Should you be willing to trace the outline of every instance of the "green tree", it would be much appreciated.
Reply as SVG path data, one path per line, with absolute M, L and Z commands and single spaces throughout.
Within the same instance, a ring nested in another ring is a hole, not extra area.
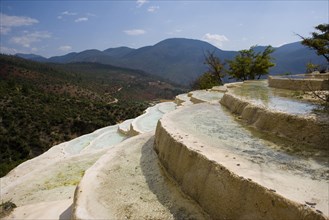
M 204 64 L 206 64 L 208 66 L 208 70 L 205 74 L 209 73 L 210 74 L 216 79 L 219 85 L 222 85 L 223 83 L 223 78 L 225 75 L 224 68 L 224 64 L 219 58 L 214 55 L 214 50 L 213 52 L 209 52 L 208 50 L 207 55 L 205 55 L 205 59 Z
M 197 79 L 192 86 L 193 89 L 209 89 L 213 87 L 213 86 L 217 86 L 220 85 L 216 77 L 212 74 L 208 72 L 207 72 L 203 74 L 198 78 Z
M 247 50 L 241 50 L 234 60 L 228 61 L 229 67 L 228 74 L 233 78 L 241 80 L 249 80 L 260 79 L 264 75 L 268 74 L 269 69 L 275 65 L 271 61 L 271 53 L 275 52 L 271 46 L 267 46 L 263 52 L 256 53 L 254 50 L 255 46 L 254 46 Z
M 297 35 L 303 39 L 301 43 L 306 46 L 312 49 L 316 50 L 317 54 L 323 56 L 327 61 L 329 64 L 329 24 L 321 24 L 315 27 L 316 31 L 317 32 L 312 32 L 312 37 L 307 38 L 300 35 Z
M 208 65 L 208 70 L 196 79 L 192 85 L 193 90 L 194 89 L 208 89 L 213 87 L 214 86 L 222 85 L 223 83 L 223 78 L 225 75 L 224 67 L 224 63 L 217 57 L 214 55 L 214 51 L 209 53 L 209 51 L 203 56 L 205 57 L 204 64 Z
M 316 64 L 314 64 L 310 62 L 309 61 L 306 65 L 306 73 L 311 73 L 315 71 L 319 70 L 320 66 Z

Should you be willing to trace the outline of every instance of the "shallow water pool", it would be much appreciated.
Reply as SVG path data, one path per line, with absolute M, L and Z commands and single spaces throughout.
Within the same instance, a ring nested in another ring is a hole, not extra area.
M 276 137 L 277 140 L 273 141 L 275 137 L 266 138 L 266 135 L 255 135 L 256 131 L 249 128 L 238 122 L 225 108 L 220 105 L 203 104 L 205 103 L 187 107 L 175 114 L 175 124 L 178 129 L 190 134 L 199 139 L 211 144 L 213 146 L 227 150 L 235 154 L 238 154 L 251 161 L 260 164 L 273 164 L 283 170 L 290 170 L 291 172 L 307 174 L 312 176 L 312 178 L 322 179 L 324 178 L 329 180 L 329 164 L 327 159 L 320 157 L 310 157 L 311 152 L 307 157 L 292 153 L 286 152 L 284 150 L 290 143 L 281 138 Z
M 306 101 L 301 100 L 297 98 L 299 94 L 298 92 L 284 89 L 280 89 L 268 87 L 267 80 L 260 80 L 258 81 L 246 81 L 239 86 L 230 89 L 231 92 L 236 95 L 247 99 L 252 101 L 253 103 L 258 104 L 273 110 L 280 111 L 292 114 L 307 114 L 314 113 L 314 110 L 318 109 L 320 106 L 316 104 Z

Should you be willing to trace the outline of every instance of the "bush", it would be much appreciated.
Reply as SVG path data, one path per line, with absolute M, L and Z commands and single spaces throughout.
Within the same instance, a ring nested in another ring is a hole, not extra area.
M 15 203 L 14 205 L 14 203 L 10 201 L 5 201 L 7 202 L 2 202 L 0 205 L 0 218 L 3 218 L 10 214 L 11 211 L 12 213 L 13 209 L 15 209 L 17 207 Z
M 213 74 L 207 72 L 202 75 L 196 80 L 192 86 L 192 88 L 197 90 L 198 89 L 211 89 L 212 87 L 220 85 L 220 83 L 217 79 Z

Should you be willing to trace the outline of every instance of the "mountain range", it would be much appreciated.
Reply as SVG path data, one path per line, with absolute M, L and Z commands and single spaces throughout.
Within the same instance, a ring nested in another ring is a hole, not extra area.
M 41 62 L 63 63 L 86 62 L 91 62 L 111 65 L 128 68 L 137 69 L 150 73 L 183 85 L 189 85 L 200 75 L 208 69 L 204 64 L 204 57 L 207 52 L 214 52 L 222 61 L 234 59 L 238 52 L 236 51 L 224 51 L 204 41 L 181 38 L 173 38 L 164 40 L 152 46 L 148 46 L 136 49 L 126 47 L 110 48 L 103 51 L 93 49 L 80 52 L 74 52 L 61 56 L 56 56 L 48 58 L 32 54 L 15 54 L 23 58 Z M 299 42 L 295 42 L 275 48 L 275 52 L 272 54 L 273 62 L 277 65 L 269 70 L 271 75 L 290 73 L 304 73 L 306 69 L 306 63 L 311 62 L 317 64 L 325 64 L 325 59 L 319 56 L 312 50 L 304 46 Z M 254 51 L 260 51 L 264 50 L 265 46 L 256 46 Z

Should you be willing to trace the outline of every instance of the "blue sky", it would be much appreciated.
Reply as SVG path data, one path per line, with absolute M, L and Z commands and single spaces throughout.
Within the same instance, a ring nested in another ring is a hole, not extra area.
M 296 33 L 307 36 L 313 31 L 315 26 L 321 23 L 328 23 L 329 17 L 329 0 L 319 1 L 314 0 L 308 1 L 273 1 L 268 0 L 258 1 L 235 0 L 227 1 L 214 0 L 210 1 L 154 1 L 150 0 L 112 1 L 108 0 L 98 1 L 59 1 L 1 0 L 1 21 L 1 53 L 13 54 L 18 52 L 39 54 L 47 57 L 65 54 L 71 52 L 78 52 L 88 49 L 96 49 L 103 50 L 114 47 L 125 46 L 136 48 L 155 44 L 167 38 L 179 37 L 204 40 L 224 50 L 239 50 L 248 48 L 254 45 L 271 45 L 276 47 L 288 43 L 295 42 L 300 40 Z

